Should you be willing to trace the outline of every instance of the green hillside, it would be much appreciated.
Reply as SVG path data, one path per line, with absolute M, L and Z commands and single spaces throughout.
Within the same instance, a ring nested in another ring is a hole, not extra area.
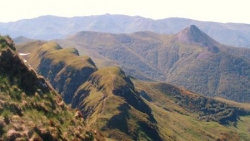
M 123 71 L 117 67 L 97 69 L 91 59 L 85 56 L 78 56 L 78 51 L 72 48 L 65 48 L 63 49 L 55 43 L 51 42 L 46 42 L 38 44 L 32 42 L 29 45 L 18 47 L 19 51 L 28 51 L 32 54 L 25 56 L 31 66 L 37 69 L 37 71 L 50 81 L 52 85 L 62 96 L 65 102 L 69 104 L 70 102 L 72 107 L 80 109 L 85 119 L 87 126 L 98 130 L 102 130 L 103 136 L 118 140 L 126 139 L 124 140 L 162 140 L 158 133 L 157 127 L 154 118 L 148 105 L 146 105 L 139 95 L 134 89 L 133 84 Z M 30 46 L 36 47 L 34 49 Z
M 23 141 L 31 140 L 38 141 L 44 140 L 48 141 L 53 140 L 71 140 L 104 140 L 103 136 L 98 132 L 95 134 L 90 128 L 86 127 L 82 117 L 77 117 L 76 114 L 80 112 L 73 110 L 63 102 L 61 97 L 42 76 L 40 76 L 22 60 L 15 50 L 15 48 L 12 40 L 8 37 L 1 36 L 0 39 L 0 107 L 0 140 L 7 140 L 12 141 L 16 140 Z
M 88 81 L 84 83 L 80 87 L 75 94 L 72 102 L 72 106 L 80 109 L 83 113 L 88 124 L 93 127 L 97 128 L 102 129 L 104 135 L 119 140 L 162 140 L 158 132 L 156 121 L 154 118 L 148 105 L 142 100 L 137 91 L 135 91 L 133 84 L 123 71 L 115 67 L 105 68 L 99 70 L 95 72 L 89 77 Z
M 170 83 L 173 84 L 184 87 L 195 92 L 208 96 L 214 96 L 221 97 L 241 102 L 249 102 L 250 100 L 249 90 L 250 84 L 248 83 L 250 79 L 249 72 L 250 74 L 250 50 L 245 48 L 239 48 L 222 45 L 198 29 L 196 26 L 192 25 L 174 35 L 165 35 L 148 32 L 140 32 L 129 34 L 115 34 L 91 32 L 80 32 L 71 36 L 64 40 L 57 40 L 58 44 L 69 45 L 74 45 L 79 50 L 88 54 L 98 66 L 98 63 L 102 55 L 102 62 L 107 61 L 106 66 L 112 66 L 111 60 L 115 62 L 129 75 L 142 80 L 152 80 Z
M 187 90 L 183 88 L 179 88 L 170 84 L 154 82 L 146 82 L 135 80 L 133 80 L 136 89 L 140 94 L 147 102 L 150 106 L 153 112 L 152 112 L 158 124 L 158 128 L 160 133 L 164 139 L 169 140 L 178 140 L 182 141 L 191 140 L 208 140 L 212 141 L 214 140 L 223 141 L 230 140 L 235 141 L 246 140 L 246 141 L 250 139 L 249 134 L 249 124 L 250 119 L 249 112 L 249 104 L 245 104 L 228 101 L 224 99 L 219 99 L 217 100 L 199 95 Z M 227 119 L 227 124 L 220 122 Z
M 84 81 L 80 84 L 70 95 L 73 99 L 69 102 L 73 108 L 78 108 L 81 112 L 87 127 L 93 129 L 101 130 L 102 134 L 110 140 L 177 140 L 183 141 L 188 140 L 200 141 L 201 140 L 217 141 L 236 140 L 244 140 L 246 141 L 250 139 L 249 132 L 250 127 L 248 123 L 250 122 L 249 110 L 249 104 L 244 104 L 228 101 L 224 99 L 214 99 L 200 95 L 188 90 L 165 83 L 141 81 L 128 77 L 122 69 L 117 67 L 105 67 L 96 69 L 88 75 L 74 74 L 75 70 L 81 69 L 81 63 L 72 68 L 71 61 L 82 60 L 82 57 L 77 56 L 78 52 L 74 49 L 62 49 L 57 44 L 49 42 L 45 42 L 42 44 L 34 46 L 34 43 L 31 43 L 35 50 L 27 44 L 18 47 L 19 52 L 26 49 L 32 54 L 26 56 L 31 66 L 36 66 L 39 72 L 44 72 L 40 70 L 51 70 L 50 73 L 43 73 L 49 75 L 45 75 L 50 81 L 54 83 L 55 89 L 62 91 L 70 85 L 74 85 L 75 81 L 71 81 L 65 85 L 54 79 L 49 79 L 57 77 L 48 77 L 52 74 L 62 77 L 83 79 Z M 64 64 L 64 67 L 71 66 L 70 73 L 65 73 L 68 75 L 63 75 L 57 71 L 62 69 L 55 69 L 59 64 Z M 196 52 L 205 50 L 210 53 L 215 54 L 206 48 L 201 48 L 197 44 L 196 46 L 188 45 L 192 49 L 199 48 Z M 148 38 L 149 35 L 154 37 L 154 33 L 143 33 L 145 34 L 138 33 L 141 37 Z M 93 63 L 82 61 L 82 66 L 93 67 Z M 34 56 L 39 56 L 40 53 L 40 62 L 32 62 Z M 64 56 L 64 54 L 71 54 L 77 58 Z M 183 52 L 192 51 L 184 48 Z M 47 59 L 50 59 L 49 63 L 45 63 Z M 46 53 L 43 52 L 46 47 Z M 154 39 L 157 41 L 158 37 Z
M 27 45 L 25 45 L 20 48 L 18 46 L 18 50 L 26 52 L 31 52 L 27 50 L 32 50 L 31 54 L 27 57 L 28 63 L 42 75 L 49 80 L 52 85 L 62 96 L 65 102 L 68 104 L 71 102 L 73 95 L 79 86 L 87 80 L 90 74 L 97 70 L 97 69 L 93 61 L 89 57 L 85 56 L 79 56 L 78 51 L 74 48 L 68 48 L 62 49 L 59 45 L 54 42 L 43 42 L 35 41 L 37 42 L 32 42 Z

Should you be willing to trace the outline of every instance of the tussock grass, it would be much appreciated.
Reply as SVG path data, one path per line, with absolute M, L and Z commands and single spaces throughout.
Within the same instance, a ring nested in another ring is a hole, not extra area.
M 63 102 L 59 94 L 46 82 L 44 78 L 38 75 L 34 70 L 29 68 L 20 58 L 12 47 L 9 47 L 12 45 L 11 39 L 6 37 L 0 40 L 3 40 L 0 45 L 5 47 L 0 49 L 0 98 L 1 96 L 0 103 L 0 140 L 89 140 L 93 140 L 95 139 L 94 135 L 85 125 L 83 118 L 75 117 L 75 112 Z M 99 140 L 103 140 L 101 136 Z M 2 44 L 6 43 L 6 45 Z

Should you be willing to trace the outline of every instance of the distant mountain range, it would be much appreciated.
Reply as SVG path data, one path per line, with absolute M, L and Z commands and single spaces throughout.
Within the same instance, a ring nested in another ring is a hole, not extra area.
M 0 23 L 0 34 L 7 34 L 13 37 L 23 36 L 34 39 L 42 39 L 47 40 L 59 38 L 64 38 L 69 35 L 77 32 L 84 31 L 91 31 L 111 33 L 129 33 L 141 31 L 150 31 L 162 34 L 174 34 L 187 27 L 191 25 L 197 25 L 200 29 L 213 38 L 219 42 L 223 44 L 228 45 L 239 47 L 250 47 L 250 24 L 227 23 L 205 22 L 188 19 L 178 18 L 170 18 L 158 20 L 154 20 L 137 16 L 114 15 L 106 14 L 107 15 L 92 16 L 76 17 L 70 18 L 51 16 L 42 16 L 37 18 L 20 20 L 15 22 L 4 23 Z
M 82 55 L 89 55 L 94 61 L 98 67 L 118 65 L 128 74 L 136 78 L 143 80 L 154 80 L 173 84 L 184 87 L 195 92 L 203 94 L 207 96 L 218 96 L 233 100 L 244 102 L 249 102 L 250 100 L 249 82 L 250 78 L 250 49 L 244 48 L 239 48 L 222 45 L 202 31 L 194 25 L 192 25 L 173 35 L 158 34 L 151 32 L 138 32 L 130 34 L 116 34 L 93 32 L 80 32 L 69 37 L 63 40 L 56 40 L 61 46 L 73 46 L 77 48 Z

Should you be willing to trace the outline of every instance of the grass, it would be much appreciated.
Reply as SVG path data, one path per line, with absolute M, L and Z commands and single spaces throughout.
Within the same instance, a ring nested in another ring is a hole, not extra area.
M 169 36 L 147 32 L 141 32 L 130 34 L 109 34 L 101 33 L 85 32 L 74 35 L 75 36 L 63 41 L 65 45 L 75 46 L 80 50 L 84 50 L 88 51 L 88 55 L 95 60 L 103 59 L 103 62 L 110 62 L 105 64 L 110 66 L 112 62 L 116 62 L 112 65 L 119 65 L 130 75 L 142 80 L 149 79 L 173 84 L 184 87 L 195 92 L 208 96 L 218 96 L 241 102 L 246 102 L 250 100 L 249 94 L 249 82 L 248 84 L 250 67 L 249 62 L 249 49 L 242 49 L 225 46 L 214 42 L 207 36 L 195 37 L 201 41 L 207 42 L 209 46 L 205 46 L 200 44 L 186 43 L 181 40 L 176 40 L 176 35 Z M 218 51 L 213 50 L 218 47 Z
M 133 84 L 120 68 L 114 67 L 100 69 L 92 74 L 91 75 L 88 81 L 83 84 L 78 90 L 74 96 L 73 101 L 78 100 L 79 103 L 74 103 L 77 107 L 81 109 L 86 120 L 87 125 L 93 128 L 101 129 L 104 135 L 111 138 L 118 140 L 124 139 L 129 140 L 153 140 L 155 137 L 157 140 L 157 132 L 155 128 L 155 124 L 150 121 L 150 111 L 146 112 L 142 110 L 135 105 L 138 101 L 134 100 L 137 94 L 134 89 Z M 147 108 L 147 105 L 142 105 L 143 108 Z M 148 133 L 148 130 L 153 132 L 151 134 Z M 145 102 L 139 101 L 143 104 Z
M 2 129 L 6 132 L 10 130 L 15 130 L 20 129 L 18 132 L 23 133 L 27 131 L 34 132 L 36 130 L 40 131 L 44 129 L 48 131 L 57 138 L 65 139 L 67 138 L 71 140 L 74 138 L 73 133 L 66 136 L 61 133 L 69 133 L 77 129 L 77 125 L 84 131 L 86 131 L 83 121 L 75 120 L 73 112 L 69 108 L 65 107 L 64 109 L 59 106 L 55 103 L 56 99 L 60 96 L 53 93 L 49 93 L 41 95 L 33 96 L 26 96 L 20 88 L 20 92 L 13 91 L 13 89 L 16 89 L 16 85 L 10 85 L 7 79 L 1 78 L 1 87 L 4 87 L 6 89 L 1 89 L 1 96 L 8 94 L 10 94 L 4 97 L 7 98 L 3 101 L 5 106 L 0 108 L 5 108 L 1 110 L 0 114 L 5 120 L 6 125 Z M 12 95 L 20 95 L 22 99 L 15 99 Z M 5 134 L 1 136 L 6 139 L 9 137 Z M 8 121 L 13 121 L 11 122 L 8 125 Z M 72 121 L 76 123 L 72 124 Z M 29 138 L 28 136 L 23 138 Z M 41 134 L 39 135 L 43 138 Z M 72 131 L 68 130 L 71 129 Z M 84 134 L 81 135 L 84 136 Z
M 43 59 L 51 59 L 53 63 L 53 64 L 62 63 L 63 63 L 68 66 L 72 67 L 76 69 L 80 69 L 84 67 L 91 67 L 95 66 L 95 65 L 91 59 L 89 57 L 85 56 L 79 56 L 79 55 L 78 51 L 74 48 L 67 48 L 61 49 L 63 48 L 56 43 L 54 42 L 45 42 L 35 41 L 27 44 L 23 44 L 18 46 L 18 51 L 24 53 L 31 53 L 28 57 L 27 59 L 29 63 L 33 68 L 37 69 L 40 64 L 42 58 Z
M 57 44 L 54 42 L 45 42 L 35 41 L 27 44 L 21 45 L 18 47 L 18 51 L 24 53 L 30 53 L 30 54 L 27 58 L 28 63 L 35 69 L 37 69 L 40 64 L 42 57 L 48 53 L 62 48 Z
M 64 48 L 66 49 L 62 49 L 50 52 L 45 58 L 48 58 L 52 60 L 53 62 L 53 64 L 57 64 L 61 62 L 70 67 L 73 67 L 75 69 L 80 69 L 84 67 L 91 67 L 95 66 L 93 62 L 89 57 L 85 56 L 78 56 L 78 53 L 76 49 L 72 48 Z
M 0 129 L 1 133 L 0 140 L 74 140 L 94 140 L 93 133 L 89 131 L 90 129 L 86 127 L 83 118 L 75 118 L 75 111 L 73 110 L 65 104 L 59 94 L 47 83 L 43 77 L 37 75 L 35 71 L 27 67 L 25 63 L 18 57 L 14 49 L 10 48 L 11 39 L 7 38 L 6 41 L 8 44 L 5 48 L 0 50 L 0 99 Z M 101 136 L 99 140 L 103 140 Z
M 24 123 L 21 124 L 21 122 L 28 121 L 30 121 L 25 124 L 26 125 L 25 129 L 21 129 L 20 133 L 25 131 L 23 130 L 30 130 L 32 131 L 33 126 L 39 126 L 49 127 L 48 122 L 48 120 L 52 120 L 57 114 L 53 113 L 60 109 L 56 108 L 52 108 L 51 103 L 46 99 L 40 99 L 40 101 L 36 100 L 35 96 L 25 96 L 25 94 L 21 95 L 23 92 L 21 89 L 20 92 L 13 91 L 13 89 L 15 89 L 18 87 L 15 85 L 10 85 L 10 82 L 2 77 L 1 78 L 1 87 L 3 87 L 6 89 L 1 89 L 1 95 L 3 95 L 10 94 L 4 97 L 7 98 L 4 100 L 2 104 L 4 104 L 4 110 L 0 112 L 1 117 L 4 117 L 6 125 L 4 127 L 5 132 L 6 132 L 11 129 L 16 128 L 24 128 L 22 127 Z M 17 100 L 13 95 L 18 95 L 22 98 Z M 55 97 L 54 94 L 47 94 L 45 95 L 50 96 Z M 6 138 L 7 140 L 8 136 L 4 134 L 2 137 Z M 7 120 L 12 121 L 10 125 Z M 74 117 L 72 113 L 71 118 Z M 14 127 L 16 126 L 21 126 L 19 127 Z
M 226 138 L 228 139 L 237 140 L 239 139 L 247 141 L 250 138 L 248 129 L 248 125 L 249 117 L 240 117 L 242 120 L 239 121 L 237 127 L 231 126 L 224 126 L 216 122 L 209 122 L 197 120 L 197 119 L 191 116 L 183 115 L 176 112 L 163 110 L 163 109 L 158 107 L 153 104 L 149 103 L 150 104 L 153 111 L 153 115 L 154 115 L 158 123 L 159 132 L 160 132 L 164 139 L 169 140 L 177 140 L 181 141 L 190 140 L 198 141 L 202 139 L 203 140 L 214 140 Z M 235 134 L 235 136 L 233 137 L 229 136 L 230 134 L 231 133 Z
M 247 127 L 239 121 L 222 125 L 219 120 L 226 116 L 230 116 L 230 110 L 235 110 L 230 106 L 226 105 L 222 102 L 217 101 L 193 93 L 193 92 L 164 83 L 150 83 L 135 81 L 132 83 L 120 68 L 114 67 L 100 69 L 91 74 L 89 78 L 78 90 L 75 94 L 74 99 L 76 103 L 72 102 L 72 106 L 80 108 L 86 121 L 87 126 L 96 129 L 102 130 L 105 136 L 119 140 L 123 139 L 128 140 L 156 140 L 159 135 L 162 139 L 171 140 L 220 140 L 227 139 L 238 140 L 239 137 L 243 137 L 245 141 L 249 138 L 246 131 Z M 208 55 L 208 59 L 199 62 L 203 69 L 199 71 L 204 71 L 204 67 L 210 69 L 215 67 L 212 65 L 207 67 L 205 63 L 209 62 L 211 58 L 215 57 L 214 62 L 218 59 L 214 54 L 208 52 L 204 49 L 197 46 L 187 45 L 180 43 L 169 44 L 163 43 L 166 45 L 161 48 L 161 53 L 168 53 L 163 60 L 172 60 L 168 62 L 174 68 L 178 68 L 171 61 L 179 61 L 189 66 L 184 66 L 176 72 L 173 73 L 184 75 L 186 80 L 190 81 L 207 78 L 199 73 L 195 78 L 181 72 L 187 70 L 192 72 L 192 69 L 199 69 L 199 66 L 193 66 L 189 64 L 189 59 L 195 59 L 199 53 L 205 51 Z M 45 58 L 53 60 L 53 65 L 62 62 L 68 66 L 75 66 L 79 62 L 73 63 L 77 52 L 73 49 L 57 49 L 46 52 Z M 153 101 L 142 100 L 138 95 L 144 91 Z M 128 50 L 129 53 L 140 50 L 139 46 L 131 46 Z M 52 118 L 53 122 L 47 121 L 53 125 L 57 125 L 59 121 L 58 118 Z M 123 50 L 117 47 L 114 54 L 118 57 Z M 129 55 L 119 60 L 124 62 L 127 59 L 131 59 Z M 107 54 L 109 51 L 103 49 L 100 53 Z M 146 44 L 151 41 L 147 38 L 142 44 Z M 183 60 L 178 60 L 176 56 L 187 58 Z M 133 58 L 132 65 L 136 66 L 134 62 L 139 61 Z M 248 121 L 248 119 L 241 118 L 243 123 Z M 199 89 L 200 85 L 190 83 Z M 153 45 L 149 48 L 159 48 Z M 139 55 L 145 55 L 148 50 Z M 157 74 L 150 72 L 151 76 Z M 112 46 L 106 47 L 112 50 Z M 205 119 L 199 119 L 202 115 Z M 67 79 L 67 83 L 72 80 Z M 105 46 L 99 48 L 105 49 Z M 48 117 L 54 117 L 53 114 Z M 140 56 L 139 60 L 143 60 Z M 165 68 L 167 71 L 171 69 Z M 134 84 L 137 89 L 135 91 Z M 193 56 L 188 56 L 193 53 Z M 100 40 L 95 39 L 96 42 Z M 155 42 L 157 46 L 157 39 Z M 97 45 L 103 45 L 102 43 Z M 54 46 L 56 44 L 50 44 Z M 176 53 L 179 55 L 174 55 Z M 208 84 L 212 86 L 213 84 Z
M 240 120 L 237 125 L 236 130 L 240 131 L 239 132 L 239 136 L 244 140 L 250 140 L 249 134 L 250 132 L 250 116 L 243 116 L 239 118 L 241 119 Z
M 89 57 L 85 56 L 79 56 L 78 51 L 74 48 L 61 48 L 57 43 L 53 42 L 32 42 L 25 45 L 20 45 L 18 51 L 26 51 L 31 50 L 23 53 L 31 53 L 27 58 L 28 62 L 27 63 L 39 73 L 44 76 L 48 80 L 49 80 L 53 87 L 55 87 L 62 96 L 64 100 L 69 105 L 73 97 L 73 93 L 77 90 L 79 86 L 87 80 L 90 74 L 97 70 L 97 69 L 93 61 Z
M 39 101 L 34 100 L 33 97 L 27 97 L 22 99 L 23 102 L 27 102 L 25 106 L 19 103 L 12 101 L 8 100 L 15 105 L 18 105 L 22 110 L 22 114 L 23 116 L 17 118 L 15 123 L 12 124 L 17 124 L 17 126 L 21 126 L 20 122 L 25 122 L 24 126 L 26 126 L 24 130 L 28 130 L 32 131 L 34 128 L 34 126 L 38 128 L 40 130 L 44 129 L 56 135 L 55 137 L 58 138 L 64 139 L 68 138 L 68 139 L 72 140 L 76 137 L 74 137 L 74 132 L 78 132 L 79 129 L 81 129 L 83 133 L 79 133 L 81 137 L 85 136 L 86 126 L 85 128 L 83 120 L 76 120 L 74 116 L 73 111 L 70 110 L 70 108 L 64 108 L 62 109 L 56 105 L 57 106 L 53 108 L 52 104 L 48 98 L 47 100 L 43 98 Z M 13 110 L 7 111 L 5 111 L 9 109 L 5 109 L 1 114 L 3 117 L 7 117 L 13 120 L 14 117 L 16 117 L 16 113 L 13 113 Z M 14 126 L 10 125 L 6 127 L 5 126 L 6 131 L 13 128 L 13 127 Z M 54 98 L 54 94 L 47 94 L 53 96 Z M 68 135 L 63 135 L 66 133 Z M 55 101 L 53 98 L 53 102 Z
M 215 97 L 215 99 L 223 102 L 236 107 L 243 108 L 243 109 L 250 110 L 250 104 L 248 103 L 241 103 L 233 101 L 218 97 Z
M 151 102 L 147 102 L 157 123 L 155 124 L 148 120 L 149 116 L 130 105 L 126 108 L 123 107 L 124 104 L 129 103 L 124 96 L 118 95 L 114 95 L 114 90 L 127 86 L 132 90 L 134 89 L 130 82 L 126 80 L 126 77 L 119 68 L 112 67 L 108 68 L 102 68 L 92 74 L 89 80 L 82 85 L 76 95 L 81 95 L 85 97 L 80 100 L 79 108 L 83 110 L 88 125 L 94 128 L 101 129 L 106 136 L 117 139 L 126 138 L 133 140 L 148 140 L 152 139 L 145 130 L 144 123 L 152 127 L 156 127 L 161 138 L 168 140 L 210 140 L 237 139 L 244 136 L 246 132 L 244 131 L 241 132 L 239 128 L 233 126 L 233 124 L 223 125 L 213 121 L 197 120 L 201 112 L 200 109 L 193 109 L 187 105 L 183 105 L 177 104 L 181 101 L 189 99 L 190 100 L 195 100 L 201 97 L 206 100 L 206 97 L 205 97 L 175 86 L 162 83 L 155 83 L 151 82 L 149 83 L 133 80 L 134 84 L 138 92 L 145 91 L 152 100 Z M 126 123 L 117 127 L 111 124 L 117 122 L 114 117 L 119 117 L 119 123 Z M 208 102 L 208 105 L 213 108 L 217 103 L 213 104 Z M 249 137 L 247 135 L 245 139 L 246 141 Z M 128 91 L 125 95 L 130 95 Z M 231 107 L 225 107 L 226 109 Z M 127 134 L 128 131 L 129 137 Z
M 202 96 L 193 93 L 184 89 L 173 86 L 168 84 L 152 82 L 144 82 L 136 80 L 133 80 L 136 88 L 139 92 L 143 90 L 153 101 L 147 101 L 147 104 L 150 105 L 157 123 L 160 135 L 167 140 L 198 140 L 219 140 L 228 139 L 237 140 L 241 139 L 246 141 L 250 139 L 248 128 L 249 116 L 239 116 L 240 120 L 238 120 L 236 126 L 233 124 L 223 125 L 217 122 L 212 121 L 198 120 L 199 112 L 191 110 L 193 111 L 188 110 L 188 105 L 184 106 L 177 104 L 180 97 L 176 96 L 181 95 L 186 98 L 190 97 L 194 98 Z M 236 106 L 241 109 L 243 104 L 245 108 L 246 108 L 248 104 L 244 104 L 237 103 L 238 105 L 234 103 L 227 102 L 227 104 L 231 105 L 232 107 Z M 219 100 L 223 102 L 223 99 Z

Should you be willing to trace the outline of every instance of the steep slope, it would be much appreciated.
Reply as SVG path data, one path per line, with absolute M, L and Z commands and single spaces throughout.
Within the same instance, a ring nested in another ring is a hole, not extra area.
M 196 141 L 203 140 L 249 140 L 249 124 L 250 119 L 249 114 L 249 104 L 242 105 L 229 102 L 219 102 L 224 100 L 217 100 L 205 97 L 175 86 L 163 83 L 151 83 L 132 80 L 119 68 L 115 67 L 108 67 L 99 69 L 90 74 L 87 80 L 80 85 L 74 94 L 70 105 L 75 108 L 79 108 L 87 126 L 93 129 L 101 130 L 104 135 L 109 138 L 115 140 L 174 140 L 181 140 L 179 141 L 192 140 Z M 50 45 L 57 45 L 53 43 L 43 43 L 40 47 L 47 46 L 45 55 L 41 58 L 39 62 L 45 57 L 48 58 L 46 53 L 53 52 L 57 52 L 64 53 L 63 49 L 55 49 L 58 47 Z M 133 36 L 137 37 L 140 36 L 148 39 L 155 37 L 156 41 L 162 36 L 154 37 L 158 34 L 148 32 L 146 33 L 137 33 Z M 71 59 L 65 57 L 59 57 L 54 60 L 55 65 L 61 62 L 66 62 Z M 29 57 L 35 56 L 39 56 L 39 52 L 45 51 L 40 48 L 40 51 L 31 53 Z M 26 47 L 32 49 L 28 46 L 20 46 L 20 49 L 25 50 Z M 74 77 L 73 73 L 66 76 L 69 78 Z M 123 39 L 128 35 L 123 35 L 118 39 Z M 76 54 L 75 49 L 68 49 L 72 52 Z M 198 47 L 209 52 L 207 48 Z M 48 51 L 50 49 L 55 51 Z M 57 87 L 61 89 L 63 87 Z M 64 85 L 59 83 L 57 84 Z
M 76 45 L 77 49 L 82 50 L 90 50 L 104 57 L 117 62 L 122 69 L 127 72 L 127 74 L 142 80 L 154 80 L 166 82 L 184 87 L 195 92 L 210 96 L 217 96 L 243 102 L 250 102 L 249 86 L 250 57 L 250 50 L 245 48 L 239 48 L 231 47 L 220 44 L 216 41 L 200 30 L 194 25 L 193 25 L 173 35 L 165 35 L 148 32 L 138 32 L 131 34 L 111 34 L 91 32 L 80 32 L 71 36 L 65 40 L 56 40 L 60 44 L 68 45 L 66 44 Z M 96 55 L 89 52 L 89 56 L 95 61 L 95 57 Z M 108 64 L 109 66 L 113 64 Z
M 75 46 L 79 50 L 89 50 L 89 54 L 94 60 L 98 65 L 99 56 L 102 56 L 103 60 L 107 60 L 105 58 L 116 62 L 124 71 L 128 72 L 136 70 L 133 74 L 129 73 L 129 75 L 138 76 L 138 78 L 145 80 L 150 80 L 155 77 L 159 80 L 166 80 L 165 76 L 158 70 L 154 67 L 151 66 L 151 62 L 146 61 L 150 61 L 141 56 L 147 54 L 147 50 L 142 49 L 144 52 L 140 55 L 138 51 L 143 46 L 148 46 L 152 49 L 157 49 L 161 42 L 157 39 L 161 36 L 151 32 L 147 32 L 130 34 L 111 34 L 107 33 L 89 32 L 80 32 L 69 37 L 65 40 L 56 40 L 59 44 L 63 44 L 67 46 L 70 44 Z M 105 63 L 109 66 L 113 66 L 113 63 Z M 94 55 L 92 52 L 98 53 L 99 55 L 97 58 L 95 53 Z M 167 37 L 167 35 L 162 35 Z M 154 51 L 151 52 L 154 53 Z
M 250 138 L 248 130 L 250 126 L 245 123 L 248 123 L 250 118 L 249 113 L 249 104 L 243 104 L 230 101 L 226 101 L 222 99 L 217 100 L 199 95 L 185 89 L 181 88 L 168 84 L 164 83 L 152 82 L 146 82 L 135 80 L 133 80 L 136 89 L 144 99 L 151 102 L 147 102 L 150 106 L 152 110 L 153 115 L 157 121 L 160 134 L 167 140 L 198 140 L 196 141 L 203 140 L 249 140 Z M 215 123 L 217 122 L 221 124 Z M 227 124 L 227 126 L 223 125 Z
M 44 76 L 48 79 L 51 83 L 62 95 L 66 103 L 71 103 L 72 107 L 80 109 L 85 119 L 88 126 L 102 130 L 105 136 L 118 140 L 162 140 L 158 133 L 156 122 L 151 113 L 151 109 L 144 102 L 139 95 L 137 91 L 134 90 L 133 84 L 123 71 L 117 67 L 97 69 L 94 64 L 89 58 L 77 56 L 78 52 L 77 50 L 70 48 L 63 49 L 53 42 L 42 43 L 40 42 L 39 46 L 32 46 L 37 47 L 29 56 L 27 60 L 33 66 Z M 33 48 L 28 45 L 24 46 L 19 46 L 18 50 L 28 50 Z M 37 45 L 33 41 L 30 45 Z
M 36 41 L 17 48 L 21 51 L 33 50 L 27 58 L 29 64 L 34 68 L 42 75 L 49 80 L 52 85 L 62 96 L 65 102 L 69 104 L 71 102 L 73 95 L 80 85 L 86 81 L 91 73 L 92 73 L 97 69 L 93 61 L 89 57 L 85 56 L 80 56 L 77 50 L 73 48 L 67 48 L 63 49 L 57 44 L 53 42 L 44 42 Z
M 183 114 L 188 114 L 192 111 L 194 115 L 198 116 L 197 118 L 201 120 L 214 121 L 218 122 L 222 124 L 226 124 L 229 122 L 237 122 L 238 119 L 240 115 L 243 115 L 248 114 L 239 106 L 234 106 L 215 100 L 215 99 L 196 94 L 183 88 L 181 88 L 165 83 L 150 82 L 146 82 L 135 80 L 133 81 L 136 88 L 137 88 L 141 95 L 143 97 L 147 96 L 149 98 L 151 102 L 156 103 L 156 105 L 163 107 L 166 110 L 183 112 Z M 246 108 L 246 110 L 250 110 L 249 108 Z M 182 107 L 183 109 L 179 108 Z M 158 93 L 160 94 L 155 94 Z
M 209 50 L 214 51 L 216 47 L 216 45 L 218 45 L 220 44 L 199 29 L 195 25 L 191 25 L 191 26 L 184 29 L 180 32 L 178 33 L 174 36 L 174 40 L 187 44 L 195 44 L 201 46 L 208 47 Z
M 190 39 L 197 39 L 193 43 L 193 45 L 197 45 L 200 47 L 195 49 L 198 52 L 194 52 L 188 57 L 184 61 L 181 57 L 176 64 L 175 68 L 169 73 L 167 81 L 173 84 L 177 84 L 185 87 L 196 92 L 211 96 L 219 96 L 233 100 L 244 102 L 249 102 L 249 92 L 245 86 L 245 85 L 249 79 L 248 74 L 250 67 L 249 65 L 250 61 L 250 57 L 248 54 L 250 50 L 246 49 L 242 49 L 225 46 L 220 44 L 205 34 L 196 27 L 196 34 L 186 35 Z M 185 28 L 184 30 L 175 35 L 174 38 L 177 38 L 179 34 L 185 34 L 186 30 Z M 177 42 L 185 45 L 190 44 L 180 39 Z M 188 32 L 194 32 L 191 25 Z M 196 49 L 202 49 L 203 49 L 199 51 Z M 198 33 L 198 38 L 196 37 Z
M 78 107 L 82 111 L 85 118 L 92 127 L 97 127 L 103 131 L 106 136 L 120 140 L 124 139 L 127 140 L 162 140 L 159 136 L 155 120 L 148 105 L 143 101 L 135 89 L 131 80 L 127 77 L 123 71 L 115 67 L 105 68 L 99 70 L 95 72 L 89 77 L 88 81 L 84 83 L 78 90 L 75 94 L 72 103 L 72 107 Z
M 95 135 L 86 128 L 82 118 L 76 118 L 73 112 L 77 112 L 66 106 L 59 94 L 57 94 L 53 88 L 45 80 L 42 76 L 38 76 L 36 72 L 25 64 L 15 51 L 15 48 L 12 41 L 9 37 L 2 37 L 1 35 L 0 40 L 0 115 L 0 140 L 71 140 L 94 140 L 95 138 L 98 140 L 104 140 L 99 133 Z
M 50 39 L 63 38 L 71 34 L 82 31 L 93 31 L 111 33 L 131 33 L 141 31 L 150 31 L 158 33 L 170 34 L 174 34 L 187 27 L 191 25 L 196 25 L 202 29 L 206 33 L 221 43 L 228 45 L 235 46 L 246 47 L 250 47 L 250 28 L 249 24 L 223 23 L 209 22 L 205 22 L 188 19 L 180 18 L 169 18 L 157 20 L 150 19 L 137 16 L 114 15 L 106 14 L 105 15 L 89 16 L 67 18 L 65 17 L 47 16 L 43 16 L 36 18 L 6 23 L 0 23 L 0 33 L 7 34 L 13 37 L 23 36 L 34 39 L 41 39 L 46 40 Z

